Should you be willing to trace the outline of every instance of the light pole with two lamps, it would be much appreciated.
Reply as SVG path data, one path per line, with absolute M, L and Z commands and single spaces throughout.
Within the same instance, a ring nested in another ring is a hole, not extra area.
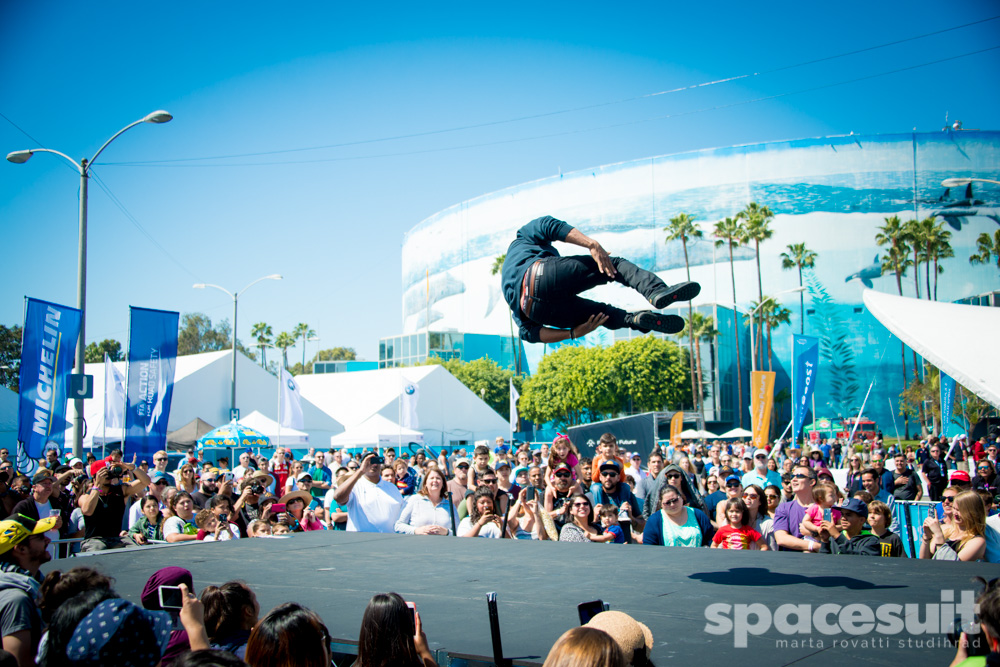
M 81 312 L 80 327 L 75 358 L 75 373 L 84 373 L 85 350 L 87 235 L 88 181 L 92 165 L 107 146 L 127 130 L 144 123 L 163 124 L 173 119 L 172 114 L 159 109 L 121 129 L 105 142 L 89 160 L 84 158 L 79 163 L 62 152 L 45 148 L 28 149 L 10 152 L 7 156 L 8 161 L 15 164 L 24 164 L 37 152 L 51 153 L 60 156 L 72 164 L 80 173 L 78 268 L 78 284 L 77 307 Z M 73 455 L 78 458 L 82 458 L 83 418 L 84 412 L 83 399 L 77 398 L 74 402 L 75 417 L 73 427 Z
M 218 285 L 202 283 L 194 284 L 192 288 L 199 289 L 203 289 L 209 287 L 222 291 L 231 297 L 233 301 L 232 351 L 231 390 L 231 419 L 235 419 L 236 411 L 236 382 L 237 372 L 236 368 L 237 358 L 237 329 L 238 297 L 254 285 L 264 280 L 282 280 L 281 274 L 273 274 L 256 279 L 238 292 L 233 293 Z

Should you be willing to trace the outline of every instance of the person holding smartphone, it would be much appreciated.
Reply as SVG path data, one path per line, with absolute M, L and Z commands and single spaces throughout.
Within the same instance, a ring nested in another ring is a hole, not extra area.
M 340 506 L 346 508 L 348 514 L 347 531 L 393 533 L 403 507 L 403 498 L 397 487 L 381 478 L 381 468 L 385 460 L 374 451 L 364 455 L 358 469 L 343 479 L 336 489 L 333 500 Z

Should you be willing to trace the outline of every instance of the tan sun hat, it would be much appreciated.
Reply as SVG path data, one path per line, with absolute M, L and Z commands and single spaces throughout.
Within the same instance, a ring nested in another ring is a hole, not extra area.
M 627 614 L 619 611 L 604 611 L 594 616 L 586 625 L 606 632 L 617 642 L 624 652 L 627 660 L 632 661 L 632 657 L 636 651 L 644 651 L 644 655 L 648 659 L 653 643 L 653 636 L 649 628 L 644 624 L 637 621 Z

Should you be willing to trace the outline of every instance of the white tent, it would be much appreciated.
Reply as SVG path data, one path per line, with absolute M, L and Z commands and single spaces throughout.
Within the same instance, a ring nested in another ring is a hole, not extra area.
M 746 429 L 738 428 L 733 429 L 716 437 L 719 439 L 726 439 L 749 438 L 753 436 L 752 432 Z
M 330 437 L 330 446 L 335 448 L 374 445 L 400 447 L 412 442 L 423 443 L 423 434 L 418 431 L 402 427 L 396 423 L 379 414 L 375 414 L 359 424 L 348 428 L 344 433 Z
M 168 423 L 168 431 L 176 430 L 198 417 L 211 424 L 224 424 L 230 422 L 232 354 L 229 350 L 177 357 L 172 402 Z M 268 419 L 277 419 L 278 379 L 266 371 L 243 354 L 237 356 L 237 405 L 244 416 L 257 410 Z M 93 376 L 94 398 L 84 401 L 87 430 L 86 446 L 95 441 L 99 447 L 103 433 L 105 371 L 103 363 L 86 364 L 86 374 Z M 326 442 L 330 436 L 343 432 L 343 425 L 304 397 L 301 401 L 304 421 L 303 430 L 313 442 Z M 113 362 L 124 376 L 126 372 L 126 362 Z M 112 429 L 108 429 L 108 442 L 113 441 Z M 71 431 L 67 431 L 67 442 L 71 442 Z
M 267 417 L 255 409 L 254 411 L 238 420 L 238 424 L 254 429 L 268 438 L 273 446 L 292 447 L 297 448 L 309 446 L 309 437 L 308 433 L 287 427 L 279 427 L 278 422 Z
M 1000 329 L 1000 309 L 996 308 L 929 301 L 891 295 L 866 289 L 862 295 L 866 307 L 887 329 L 929 362 L 995 407 L 1000 407 L 1000 355 L 996 350 L 997 333 Z
M 475 440 L 492 439 L 498 436 L 509 437 L 509 423 L 506 416 L 501 416 L 440 365 L 410 367 L 341 373 L 296 376 L 302 396 L 348 428 L 355 427 L 377 413 L 398 425 L 401 416 L 403 379 L 416 384 L 419 392 L 416 409 L 418 421 L 417 428 L 423 434 L 425 443 L 432 446 L 458 447 L 460 443 L 472 444 Z
M 689 429 L 681 432 L 678 436 L 681 439 L 689 440 L 694 439 L 713 439 L 719 437 L 709 431 Z

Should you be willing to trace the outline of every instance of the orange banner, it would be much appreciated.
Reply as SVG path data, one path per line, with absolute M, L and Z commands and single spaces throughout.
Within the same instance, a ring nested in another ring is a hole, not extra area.
M 683 412 L 678 411 L 674 414 L 671 420 L 670 427 L 670 435 L 671 443 L 675 448 L 681 445 L 681 441 L 679 436 L 683 429 Z
M 751 375 L 751 406 L 753 441 L 754 446 L 759 449 L 766 449 L 769 439 L 770 420 L 773 402 L 775 376 L 775 372 L 753 371 Z

